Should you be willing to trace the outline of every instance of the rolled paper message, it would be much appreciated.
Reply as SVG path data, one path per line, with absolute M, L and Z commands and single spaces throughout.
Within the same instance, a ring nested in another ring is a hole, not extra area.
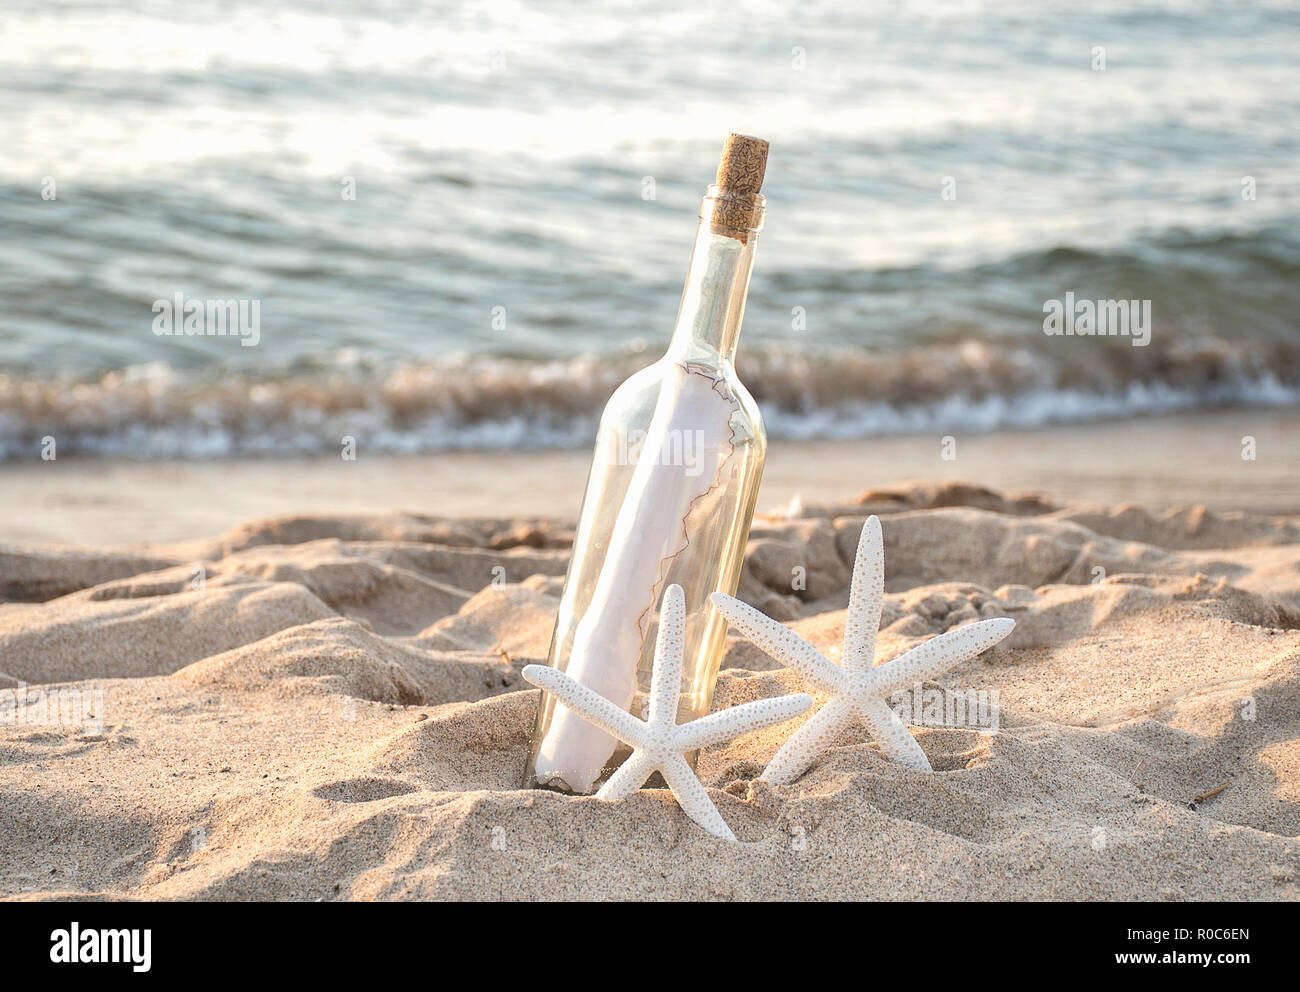
M 578 625 L 566 673 L 625 710 L 633 703 L 637 688 L 637 671 L 656 606 L 661 597 L 668 563 L 687 546 L 687 520 L 693 503 L 715 485 L 732 447 L 730 420 L 737 402 L 708 374 L 678 364 L 664 384 L 628 490 L 619 513 L 589 608 Z M 614 737 L 561 707 L 537 751 L 536 776 L 540 783 L 558 779 L 575 792 L 589 792 L 618 745 Z M 690 464 L 673 454 L 684 436 L 699 437 L 699 461 Z

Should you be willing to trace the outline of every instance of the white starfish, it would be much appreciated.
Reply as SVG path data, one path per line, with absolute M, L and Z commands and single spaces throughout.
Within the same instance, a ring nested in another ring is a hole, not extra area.
M 784 743 L 760 777 L 774 785 L 785 785 L 798 778 L 821 752 L 833 745 L 842 730 L 860 720 L 890 759 L 918 770 L 932 771 L 925 754 L 904 723 L 885 701 L 892 695 L 931 679 L 999 642 L 1016 626 L 1009 617 L 985 620 L 949 631 L 926 641 L 883 666 L 874 668 L 875 645 L 883 604 L 884 556 L 880 522 L 874 514 L 865 523 L 857 550 L 844 633 L 842 666 L 834 664 L 789 628 L 730 596 L 714 592 L 712 602 L 744 636 L 830 696 L 830 700 Z
M 526 680 L 553 694 L 576 713 L 633 748 L 633 752 L 595 795 L 602 800 L 626 799 L 635 793 L 654 771 L 660 771 L 684 812 L 698 825 L 712 834 L 734 842 L 736 839 L 683 754 L 791 719 L 806 710 L 812 703 L 811 696 L 801 693 L 743 703 L 680 725 L 676 721 L 685 639 L 685 599 L 681 586 L 673 584 L 666 588 L 660 617 L 649 697 L 648 720 L 643 722 L 557 669 L 541 665 L 526 665 L 521 673 Z

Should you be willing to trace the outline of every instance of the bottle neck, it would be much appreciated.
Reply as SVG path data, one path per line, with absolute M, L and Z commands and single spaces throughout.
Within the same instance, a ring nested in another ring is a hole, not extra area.
M 720 225 L 717 221 L 717 201 L 726 195 L 711 187 L 703 202 L 700 221 L 676 324 L 666 357 L 676 361 L 696 361 L 713 365 L 733 361 L 741 327 L 753 263 L 763 216 L 763 197 L 755 197 L 751 225 L 739 229 Z

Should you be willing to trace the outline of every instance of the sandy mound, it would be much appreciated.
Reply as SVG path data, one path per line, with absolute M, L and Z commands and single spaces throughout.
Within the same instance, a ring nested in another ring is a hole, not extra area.
M 127 553 L 75 551 L 28 552 L 0 549 L 0 601 L 17 602 L 42 602 L 89 586 L 136 575 L 175 564 L 174 560 Z
M 520 684 L 516 669 L 504 661 L 481 657 L 429 652 L 388 640 L 345 618 L 337 617 L 283 630 L 258 642 L 199 661 L 175 673 L 177 679 L 217 689 L 251 691 L 266 689 L 292 694 L 312 692 L 401 705 L 430 704 L 478 699 Z
M 1069 508 L 969 486 L 875 489 L 850 506 L 811 506 L 755 522 L 741 593 L 835 657 L 842 634 L 851 556 L 866 513 L 882 513 L 888 570 L 880 661 L 954 626 L 997 615 L 1018 620 L 1010 639 L 945 676 L 943 688 L 981 693 L 997 707 L 997 731 L 984 720 L 916 730 L 934 774 L 891 766 L 858 729 L 850 731 L 799 781 L 778 791 L 755 779 L 798 720 L 703 752 L 699 772 L 742 844 L 732 847 L 693 827 L 663 790 L 645 790 L 619 805 L 518 788 L 538 694 L 520 689 L 519 665 L 546 655 L 569 529 L 546 521 L 443 521 L 427 518 L 294 518 L 246 526 L 209 543 L 150 555 L 5 552 L 8 604 L 0 612 L 0 810 L 0 892 L 15 898 L 537 898 L 1297 899 L 1300 891 L 1300 535 L 1293 521 L 1183 509 L 1155 516 L 1137 507 Z M 729 640 L 716 707 L 807 687 L 748 644 Z

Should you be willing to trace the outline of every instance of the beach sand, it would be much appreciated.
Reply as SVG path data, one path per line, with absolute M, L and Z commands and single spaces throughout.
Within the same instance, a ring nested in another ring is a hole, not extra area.
M 299 514 L 414 512 L 448 516 L 577 517 L 591 451 L 453 452 L 405 456 L 373 454 L 360 444 L 355 462 L 336 458 L 139 462 L 116 458 L 20 462 L 0 467 L 0 544 L 121 545 L 179 541 L 220 532 L 255 518 Z M 837 441 L 774 440 L 770 445 L 759 498 L 759 510 L 777 510 L 797 497 L 840 502 L 853 500 L 865 486 L 893 480 L 976 481 L 995 488 L 1044 490 L 1063 501 L 1115 504 L 1135 501 L 1151 509 L 1201 504 L 1215 510 L 1244 510 L 1266 514 L 1300 512 L 1300 408 L 1258 408 L 1058 425 L 1041 429 L 948 435 L 915 434 Z M 1241 458 L 1246 438 L 1254 439 L 1255 460 Z
M 1059 492 L 1024 492 L 928 480 L 866 486 L 886 473 L 843 459 L 836 475 L 855 495 L 806 488 L 796 506 L 755 519 L 739 596 L 786 622 L 833 658 L 842 635 L 851 556 L 865 515 L 880 515 L 886 546 L 886 595 L 879 663 L 933 635 L 984 616 L 1013 616 L 1018 626 L 1004 643 L 944 676 L 944 689 L 981 691 L 998 706 L 998 726 L 921 727 L 915 732 L 936 771 L 926 774 L 888 764 L 860 731 L 849 732 L 796 783 L 777 790 L 756 777 L 799 720 L 704 751 L 699 774 L 742 844 L 728 845 L 689 823 L 666 791 L 649 789 L 620 804 L 518 788 L 538 694 L 519 679 L 522 664 L 544 660 L 571 539 L 571 523 L 534 514 L 476 518 L 391 512 L 297 514 L 237 525 L 214 537 L 42 547 L 33 538 L 0 552 L 0 892 L 5 898 L 212 899 L 1295 899 L 1300 896 L 1300 509 L 1227 510 L 1233 449 L 1226 441 L 1216 509 L 1178 501 L 1183 487 L 1212 486 L 1209 454 L 1143 506 Z M 729 638 L 715 708 L 807 687 L 751 645 Z M 790 588 L 795 567 L 806 570 L 806 589 Z

